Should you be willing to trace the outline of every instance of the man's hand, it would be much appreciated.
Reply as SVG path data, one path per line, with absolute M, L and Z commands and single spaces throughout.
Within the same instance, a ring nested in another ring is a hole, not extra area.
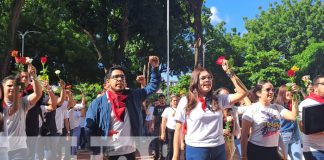
M 145 84 L 145 79 L 144 75 L 139 75 L 138 77 L 137 75 L 136 81 L 141 84 Z
M 159 66 L 159 58 L 156 56 L 149 56 L 149 64 L 154 68 L 155 68 Z
M 37 76 L 36 72 L 36 68 L 31 64 L 30 65 L 29 63 L 28 68 L 27 70 L 31 77 L 32 76 L 34 78 L 38 77 Z
M 62 80 L 60 78 L 59 84 L 62 90 L 65 89 L 66 83 Z

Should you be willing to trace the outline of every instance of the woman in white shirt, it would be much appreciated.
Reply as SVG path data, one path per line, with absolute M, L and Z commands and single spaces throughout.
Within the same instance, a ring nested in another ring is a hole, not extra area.
M 233 73 L 228 75 L 238 92 L 230 96 L 228 95 L 213 95 L 212 87 L 213 89 L 213 78 L 211 73 L 204 68 L 198 67 L 192 72 L 189 90 L 187 96 L 182 98 L 181 99 L 178 105 L 175 117 L 176 121 L 176 125 L 174 137 L 174 149 L 173 158 L 174 160 L 179 159 L 179 137 L 182 125 L 186 122 L 187 127 L 187 131 L 185 139 L 186 147 L 186 159 L 215 160 L 225 160 L 226 156 L 223 133 L 223 117 L 222 110 L 230 107 L 235 103 L 241 100 L 246 95 L 246 91 L 238 84 L 238 78 Z M 228 67 L 225 59 L 222 66 L 226 73 Z
M 260 81 L 255 87 L 253 93 L 259 98 L 257 103 L 252 104 L 243 115 L 242 126 L 241 144 L 242 152 L 242 160 L 246 159 L 251 160 L 273 160 L 280 159 L 277 151 L 279 139 L 280 127 L 280 122 L 281 118 L 289 120 L 295 120 L 296 116 L 296 111 L 295 107 L 299 103 L 294 101 L 291 103 L 293 104 L 292 111 L 287 110 L 283 106 L 271 103 L 273 99 L 274 95 L 274 87 L 270 81 Z M 293 88 L 295 91 L 296 87 L 294 84 Z M 252 133 L 249 132 L 252 127 Z

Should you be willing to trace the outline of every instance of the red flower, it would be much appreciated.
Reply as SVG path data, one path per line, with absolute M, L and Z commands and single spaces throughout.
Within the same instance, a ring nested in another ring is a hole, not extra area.
M 218 57 L 218 59 L 216 61 L 217 66 L 218 65 L 222 65 L 223 61 L 225 58 L 224 56 L 222 56 Z
M 13 50 L 12 52 L 11 50 L 11 56 L 13 57 L 17 57 L 18 55 L 18 51 L 17 50 Z
M 47 57 L 45 56 L 43 57 L 41 57 L 41 63 L 44 64 L 47 62 Z
M 15 60 L 16 64 L 20 63 L 20 57 L 17 57 L 16 55 Z
M 26 57 L 20 57 L 20 63 L 22 64 L 26 64 Z
M 295 71 L 291 70 L 288 70 L 287 73 L 288 77 L 294 77 L 295 75 Z

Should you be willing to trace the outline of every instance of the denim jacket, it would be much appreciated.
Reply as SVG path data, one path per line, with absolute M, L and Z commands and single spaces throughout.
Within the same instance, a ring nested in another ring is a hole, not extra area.
M 131 127 L 131 131 L 132 135 L 129 136 L 144 136 L 144 131 L 143 118 L 141 109 L 142 103 L 150 94 L 154 93 L 158 90 L 161 79 L 161 76 L 157 68 L 154 69 L 152 69 L 150 83 L 142 89 L 138 89 L 132 90 L 127 91 L 126 107 L 130 118 Z M 88 136 L 100 136 L 107 137 L 110 126 L 110 117 L 112 109 L 110 103 L 108 103 L 107 94 L 99 97 L 92 101 L 92 102 L 88 108 L 86 115 L 86 128 Z M 95 149 L 91 149 L 95 152 L 96 153 Z

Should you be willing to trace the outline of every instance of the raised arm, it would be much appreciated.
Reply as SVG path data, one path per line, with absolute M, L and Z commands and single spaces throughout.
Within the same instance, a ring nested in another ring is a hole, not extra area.
M 42 91 L 41 86 L 37 79 L 36 70 L 36 69 L 33 65 L 29 64 L 28 67 L 28 73 L 30 74 L 32 82 L 31 84 L 32 84 L 34 92 L 28 96 L 28 100 L 30 105 L 33 106 L 34 106 L 41 97 L 42 95 Z
M 144 100 L 148 95 L 149 95 L 156 92 L 158 90 L 161 80 L 161 75 L 158 70 L 159 62 L 159 58 L 156 56 L 150 56 L 149 58 L 149 62 L 152 67 L 152 69 L 150 77 L 151 77 L 150 81 L 147 86 L 144 87 L 144 92 L 145 90 L 146 96 L 141 98 Z
M 235 74 L 234 72 L 229 69 L 228 61 L 227 60 L 223 60 L 222 67 L 224 71 L 225 71 L 230 78 L 236 90 L 236 93 L 232 95 L 230 101 L 231 101 L 230 105 L 233 105 L 238 102 L 242 99 L 247 95 L 248 91 L 245 86 L 241 81 Z
M 57 98 L 51 88 L 47 81 L 43 81 L 42 84 L 44 91 L 48 94 L 49 98 L 48 103 L 49 104 L 47 108 L 47 110 L 51 112 L 52 111 L 54 111 L 57 107 Z
M 65 89 L 65 85 L 66 85 L 64 81 L 62 80 L 61 79 L 59 83 L 61 88 L 60 96 L 57 100 L 57 105 L 60 106 L 62 105 L 65 100 L 66 93 Z

